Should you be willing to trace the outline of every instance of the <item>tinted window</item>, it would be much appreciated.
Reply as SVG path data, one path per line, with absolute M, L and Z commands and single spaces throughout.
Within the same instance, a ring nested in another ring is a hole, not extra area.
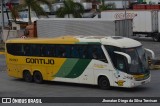
M 79 54 L 79 58 L 85 59 L 89 59 L 88 50 L 88 46 L 86 45 L 81 45 L 77 46 L 80 48 L 78 50 Z
M 101 47 L 101 45 L 71 45 L 71 58 L 75 58 L 90 59 L 94 59 L 103 61 L 107 62 L 106 58 L 103 51 Z
M 121 51 L 121 49 L 117 47 L 113 46 L 106 45 L 105 47 L 111 59 L 114 66 L 116 67 L 116 59 L 114 51 Z
M 126 65 L 127 67 L 126 62 L 127 61 L 125 57 L 121 55 L 117 54 L 115 54 L 115 59 L 116 57 L 115 62 L 115 68 L 124 72 L 128 71 L 127 70 L 127 69 Z
M 71 57 L 74 58 L 79 58 L 80 56 L 80 54 L 79 49 L 80 51 L 80 46 L 76 45 L 72 45 L 71 48 Z
M 56 57 L 67 58 L 71 57 L 70 56 L 71 49 L 70 45 L 56 45 Z
M 22 45 L 16 44 L 7 44 L 7 51 L 9 54 L 16 55 L 24 55 L 24 49 Z
M 23 45 L 24 47 L 25 54 L 23 55 L 27 56 L 31 56 L 32 55 L 31 46 L 29 45 Z
M 112 46 L 106 45 L 108 46 L 105 46 L 106 49 L 110 57 L 115 68 L 121 70 L 122 71 L 126 71 L 126 58 L 125 60 L 124 56 L 114 53 L 114 51 L 117 51 L 122 52 L 122 49 L 118 47 Z
M 108 61 L 106 59 L 104 53 L 101 47 L 101 45 L 92 45 L 94 44 L 86 45 L 81 44 L 67 45 L 62 45 L 54 44 L 56 45 L 50 44 L 7 44 L 7 49 L 8 53 L 13 54 L 11 55 L 28 56 L 35 56 L 50 57 L 67 58 L 74 58 L 89 59 L 93 59 L 100 60 L 106 62 Z
M 89 50 L 90 58 L 95 59 L 104 59 L 105 57 L 100 45 L 92 45 L 94 46 L 90 46 Z
M 44 57 L 55 57 L 56 52 L 55 51 L 55 45 L 41 45 L 40 52 L 41 50 L 41 56 Z

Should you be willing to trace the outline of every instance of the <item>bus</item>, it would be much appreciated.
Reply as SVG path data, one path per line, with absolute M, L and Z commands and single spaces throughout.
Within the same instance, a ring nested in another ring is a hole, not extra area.
M 11 39 L 6 42 L 6 55 L 7 71 L 9 76 L 17 78 L 21 78 L 28 82 L 42 83 L 44 80 L 53 81 L 76 83 L 96 85 L 103 89 L 108 89 L 111 87 L 123 87 L 130 88 L 138 86 L 149 83 L 151 78 L 150 71 L 148 67 L 148 60 L 146 52 L 150 52 L 150 58 L 154 58 L 154 52 L 151 50 L 143 48 L 142 44 L 139 42 L 130 38 L 115 36 L 108 37 L 104 36 L 61 36 L 63 37 L 47 38 L 40 38 L 28 39 L 30 38 L 22 39 Z

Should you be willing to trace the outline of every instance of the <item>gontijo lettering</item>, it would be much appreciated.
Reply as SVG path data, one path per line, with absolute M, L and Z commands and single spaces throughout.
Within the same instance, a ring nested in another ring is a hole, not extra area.
M 52 64 L 53 65 L 54 64 L 54 60 L 52 59 L 44 59 L 30 58 L 26 58 L 26 63 L 37 64 Z

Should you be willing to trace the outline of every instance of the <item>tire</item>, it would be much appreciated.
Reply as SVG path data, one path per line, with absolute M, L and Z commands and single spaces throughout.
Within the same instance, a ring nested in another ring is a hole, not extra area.
M 35 83 L 41 84 L 43 82 L 43 78 L 41 73 L 39 72 L 34 72 L 33 77 Z
M 160 41 L 160 35 L 159 34 L 155 34 L 153 37 L 153 40 L 156 42 Z
M 107 77 L 102 76 L 102 78 L 101 76 L 98 80 L 98 86 L 102 89 L 106 89 L 104 90 L 109 89 L 111 88 L 110 85 L 109 81 Z
M 31 73 L 28 71 L 24 71 L 23 74 L 23 79 L 27 82 L 32 82 L 33 79 Z

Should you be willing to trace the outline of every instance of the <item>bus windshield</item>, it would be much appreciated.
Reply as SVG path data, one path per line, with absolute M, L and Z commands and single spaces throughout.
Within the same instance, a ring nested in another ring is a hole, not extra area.
M 105 47 L 107 51 L 111 58 L 113 64 L 115 68 L 121 71 L 125 72 L 129 74 L 142 74 L 149 73 L 148 66 L 148 61 L 147 63 L 145 52 L 142 46 L 131 48 L 121 48 L 113 46 L 106 45 Z M 114 51 L 124 52 L 124 53 L 128 54 L 131 58 L 131 64 L 128 65 L 126 59 L 125 60 L 124 56 L 114 53 Z
M 132 48 L 130 48 L 124 49 L 124 52 L 128 54 L 129 56 L 130 54 L 131 59 L 131 63 L 129 67 L 129 70 L 128 70 L 130 74 L 141 74 L 148 73 L 149 72 L 148 67 L 148 61 L 147 63 L 145 52 L 143 48 L 142 47 L 141 45 L 140 47 Z

